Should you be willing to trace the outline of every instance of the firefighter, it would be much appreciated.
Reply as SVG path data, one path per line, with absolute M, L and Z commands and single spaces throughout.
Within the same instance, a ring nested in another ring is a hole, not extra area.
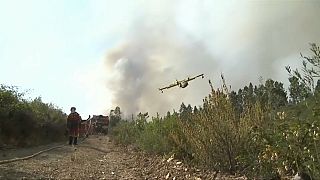
M 69 134 L 69 145 L 77 145 L 78 135 L 79 137 L 79 131 L 81 120 L 81 116 L 76 112 L 76 108 L 75 107 L 71 107 L 70 111 L 71 111 L 67 118 L 67 127 Z

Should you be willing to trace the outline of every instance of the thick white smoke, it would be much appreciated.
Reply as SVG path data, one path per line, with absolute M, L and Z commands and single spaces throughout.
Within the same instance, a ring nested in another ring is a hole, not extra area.
M 160 87 L 171 84 L 176 79 L 181 79 L 194 75 L 204 73 L 206 77 L 214 80 L 214 85 L 219 86 L 219 75 L 222 71 L 227 79 L 228 83 L 237 88 L 251 82 L 257 83 L 259 76 L 285 81 L 287 77 L 284 66 L 290 64 L 298 64 L 300 52 L 305 52 L 309 47 L 308 43 L 313 42 L 320 43 L 320 24 L 318 20 L 320 16 L 320 2 L 313 1 L 303 2 L 252 1 L 248 2 L 231 1 L 227 3 L 222 1 L 211 1 L 206 1 L 154 1 L 142 4 L 139 15 L 123 41 L 118 46 L 108 50 L 106 57 L 106 65 L 109 76 L 107 86 L 113 93 L 113 106 L 117 105 L 128 114 L 147 111 L 153 114 L 157 112 L 164 113 L 173 109 L 179 109 L 180 102 L 190 103 L 194 105 L 200 105 L 203 97 L 209 93 L 209 87 L 206 79 L 195 79 L 186 89 L 173 88 L 166 91 L 162 94 L 156 89 Z

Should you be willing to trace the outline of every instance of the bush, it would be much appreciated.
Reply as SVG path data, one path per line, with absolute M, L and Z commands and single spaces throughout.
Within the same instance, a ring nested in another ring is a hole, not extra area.
M 167 117 L 163 119 L 158 117 L 153 119 L 149 122 L 144 125 L 144 129 L 142 130 L 138 139 L 138 143 L 139 147 L 140 147 L 148 152 L 161 154 L 165 154 L 173 151 L 174 149 L 173 141 L 170 136 L 171 135 L 177 132 L 178 127 L 175 119 L 173 115 L 172 117 Z
M 0 143 L 17 146 L 27 146 L 53 142 L 54 141 L 60 141 L 65 138 L 63 134 L 66 116 L 62 111 L 51 104 L 47 104 L 42 102 L 41 98 L 37 98 L 32 101 L 28 101 L 23 98 L 24 93 L 20 93 L 16 87 L 9 87 L 1 84 L 0 91 Z
M 277 171 L 281 175 L 288 175 L 303 171 L 310 175 L 316 179 L 320 177 L 320 154 L 319 149 L 320 139 L 319 135 L 320 119 L 318 114 L 319 110 L 317 110 L 319 104 L 317 102 L 320 100 L 316 97 L 312 97 L 306 101 L 297 105 L 288 107 L 283 111 L 280 116 L 275 117 L 273 125 L 266 129 L 264 137 L 268 140 L 264 142 L 265 147 L 258 158 L 261 164 L 268 164 L 272 167 L 273 171 Z
M 137 139 L 138 138 L 140 133 L 137 128 L 134 121 L 130 122 L 122 120 L 117 123 L 117 126 L 113 127 L 113 128 L 110 133 L 114 140 L 118 143 L 126 145 L 136 143 Z

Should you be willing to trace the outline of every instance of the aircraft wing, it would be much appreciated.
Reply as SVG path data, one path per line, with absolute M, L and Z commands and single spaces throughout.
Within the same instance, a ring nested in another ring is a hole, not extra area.
M 172 84 L 168 86 L 161 88 L 158 89 L 163 92 L 163 90 L 171 88 L 178 85 L 180 83 L 175 83 L 173 84 Z
M 194 77 L 190 78 L 187 79 L 187 81 L 195 80 L 193 79 L 195 79 L 199 77 L 200 77 L 204 78 L 204 74 L 201 74 Z

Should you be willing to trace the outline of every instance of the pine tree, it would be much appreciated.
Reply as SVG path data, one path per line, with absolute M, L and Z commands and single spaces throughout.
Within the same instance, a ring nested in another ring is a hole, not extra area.
M 291 99 L 290 98 L 290 103 L 296 104 L 304 100 L 308 97 L 309 92 L 307 86 L 306 88 L 305 84 L 301 83 L 297 77 L 293 76 L 289 78 L 290 85 L 289 86 L 289 91 Z
M 199 112 L 198 108 L 195 106 L 194 105 L 193 113 L 196 114 Z

